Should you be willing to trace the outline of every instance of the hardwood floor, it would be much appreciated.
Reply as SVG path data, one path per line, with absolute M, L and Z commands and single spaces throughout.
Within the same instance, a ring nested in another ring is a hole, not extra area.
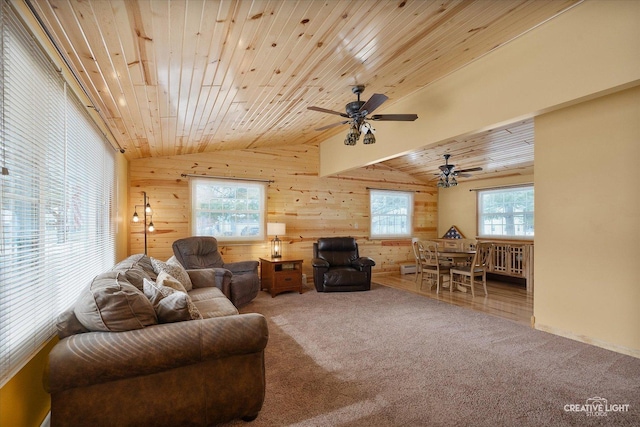
M 414 274 L 386 273 L 373 273 L 373 282 L 383 285 L 409 291 L 423 296 L 466 308 L 483 312 L 515 321 L 530 326 L 533 313 L 533 293 L 527 293 L 525 286 L 513 283 L 491 280 L 487 280 L 487 286 L 488 296 L 484 296 L 481 286 L 476 287 L 476 295 L 474 299 L 469 292 L 465 293 L 456 291 L 451 294 L 447 288 L 437 295 L 435 285 L 429 290 L 426 281 L 421 290 Z

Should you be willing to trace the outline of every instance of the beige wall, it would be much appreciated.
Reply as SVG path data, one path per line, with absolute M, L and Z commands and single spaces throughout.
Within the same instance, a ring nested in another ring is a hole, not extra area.
M 536 245 L 534 314 L 537 328 L 582 340 L 640 357 L 640 278 L 636 264 L 640 256 L 640 167 L 640 86 L 632 89 L 537 117 L 535 123 L 535 151 Z
M 640 2 L 621 0 L 587 0 L 570 10 L 459 70 L 419 90 L 412 95 L 393 104 L 391 100 L 376 113 L 417 113 L 419 117 L 416 122 L 375 122 L 377 144 L 371 145 L 344 146 L 343 141 L 346 132 L 321 143 L 321 176 L 330 175 L 397 156 L 405 152 L 446 141 L 453 138 L 493 128 L 577 102 L 623 86 L 636 84 L 640 77 Z
M 276 149 L 243 150 L 132 160 L 129 169 L 130 189 L 129 211 L 133 213 L 133 205 L 142 203 L 142 191 L 147 191 L 154 212 L 153 221 L 157 231 L 148 235 L 148 255 L 167 260 L 172 254 L 171 244 L 177 239 L 191 235 L 189 179 L 180 174 L 191 174 L 273 180 L 268 189 L 268 222 L 285 222 L 287 235 L 279 237 L 285 241 L 284 256 L 304 259 L 303 270 L 311 281 L 312 244 L 320 237 L 341 236 L 355 236 L 358 240 L 361 255 L 371 257 L 376 261 L 375 272 L 399 271 L 398 263 L 413 260 L 409 239 L 394 241 L 369 239 L 369 187 L 415 191 L 414 234 L 422 238 L 436 238 L 437 216 L 437 190 L 403 173 L 379 166 L 372 166 L 329 177 L 318 177 L 318 146 L 291 145 Z M 269 255 L 268 241 L 252 244 L 224 245 L 221 251 L 226 262 L 262 258 Z M 130 253 L 143 252 L 144 235 L 141 226 L 130 226 Z
M 465 182 L 459 179 L 459 186 L 445 189 L 440 189 L 438 197 L 438 236 L 442 237 L 451 226 L 455 225 L 462 234 L 467 238 L 475 238 L 477 235 L 477 193 L 471 189 L 494 187 L 516 184 L 529 183 L 533 184 L 534 180 L 533 175 L 520 175 L 516 176 Z
M 42 381 L 44 368 L 49 353 L 57 341 L 57 337 L 48 343 L 14 376 L 0 390 L 0 426 L 21 427 L 37 427 L 42 423 L 50 409 L 50 397 L 44 390 Z

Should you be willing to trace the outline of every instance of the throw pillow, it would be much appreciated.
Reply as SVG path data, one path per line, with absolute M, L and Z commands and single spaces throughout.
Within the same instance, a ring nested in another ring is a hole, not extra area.
M 140 329 L 157 323 L 156 313 L 152 305 L 142 292 L 126 280 L 125 276 L 120 272 L 112 271 L 96 276 L 89 285 L 81 293 L 74 307 L 74 314 L 83 327 L 90 331 L 109 331 L 116 332 Z
M 91 332 L 81 324 L 77 318 L 74 312 L 73 307 L 71 307 L 58 316 L 57 322 L 56 324 L 58 332 L 58 337 L 61 339 L 73 335 L 82 333 Z
M 187 292 L 186 288 L 176 279 L 168 273 L 166 271 L 162 271 L 157 277 L 156 284 L 163 286 L 166 286 L 185 293 Z
M 189 320 L 195 320 L 203 318 L 195 305 L 186 293 L 167 286 L 160 285 L 149 280 L 145 279 L 143 287 L 145 294 L 153 306 L 160 322 L 167 323 Z
M 191 290 L 193 286 L 189 276 L 187 272 L 182 265 L 180 265 L 178 261 L 172 262 L 164 262 L 154 258 L 151 258 L 152 265 L 156 274 L 160 274 L 163 270 L 179 281 L 184 287 L 187 291 Z
M 116 264 L 111 270 L 114 271 L 121 271 L 125 274 L 128 281 L 142 291 L 143 283 L 143 278 L 147 278 L 152 280 L 156 280 L 156 274 L 153 269 L 150 258 L 143 254 L 135 254 L 137 255 L 132 255 Z

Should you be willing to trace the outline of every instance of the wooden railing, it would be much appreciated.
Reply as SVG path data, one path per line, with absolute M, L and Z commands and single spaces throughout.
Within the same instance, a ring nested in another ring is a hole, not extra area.
M 490 262 L 489 271 L 491 273 L 526 279 L 526 288 L 528 292 L 533 291 L 533 277 L 534 247 L 533 242 L 512 241 L 483 239 L 478 239 L 479 242 L 489 242 L 493 243 L 493 255 Z

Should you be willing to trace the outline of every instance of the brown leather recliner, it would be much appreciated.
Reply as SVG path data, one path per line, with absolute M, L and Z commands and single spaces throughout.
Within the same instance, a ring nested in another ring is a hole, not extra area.
M 371 284 L 371 268 L 375 265 L 375 261 L 368 257 L 360 257 L 356 239 L 351 237 L 336 237 L 332 238 L 321 238 L 313 245 L 314 257 L 312 261 L 315 288 L 319 292 L 354 291 L 361 291 L 370 290 Z
M 216 237 L 206 236 L 194 236 L 174 241 L 172 246 L 175 257 L 187 270 L 210 268 L 226 269 L 232 274 L 225 274 L 226 279 L 221 289 L 236 307 L 240 307 L 248 303 L 256 297 L 260 288 L 260 283 L 258 273 L 258 261 L 245 261 L 225 263 L 218 249 L 218 243 Z

